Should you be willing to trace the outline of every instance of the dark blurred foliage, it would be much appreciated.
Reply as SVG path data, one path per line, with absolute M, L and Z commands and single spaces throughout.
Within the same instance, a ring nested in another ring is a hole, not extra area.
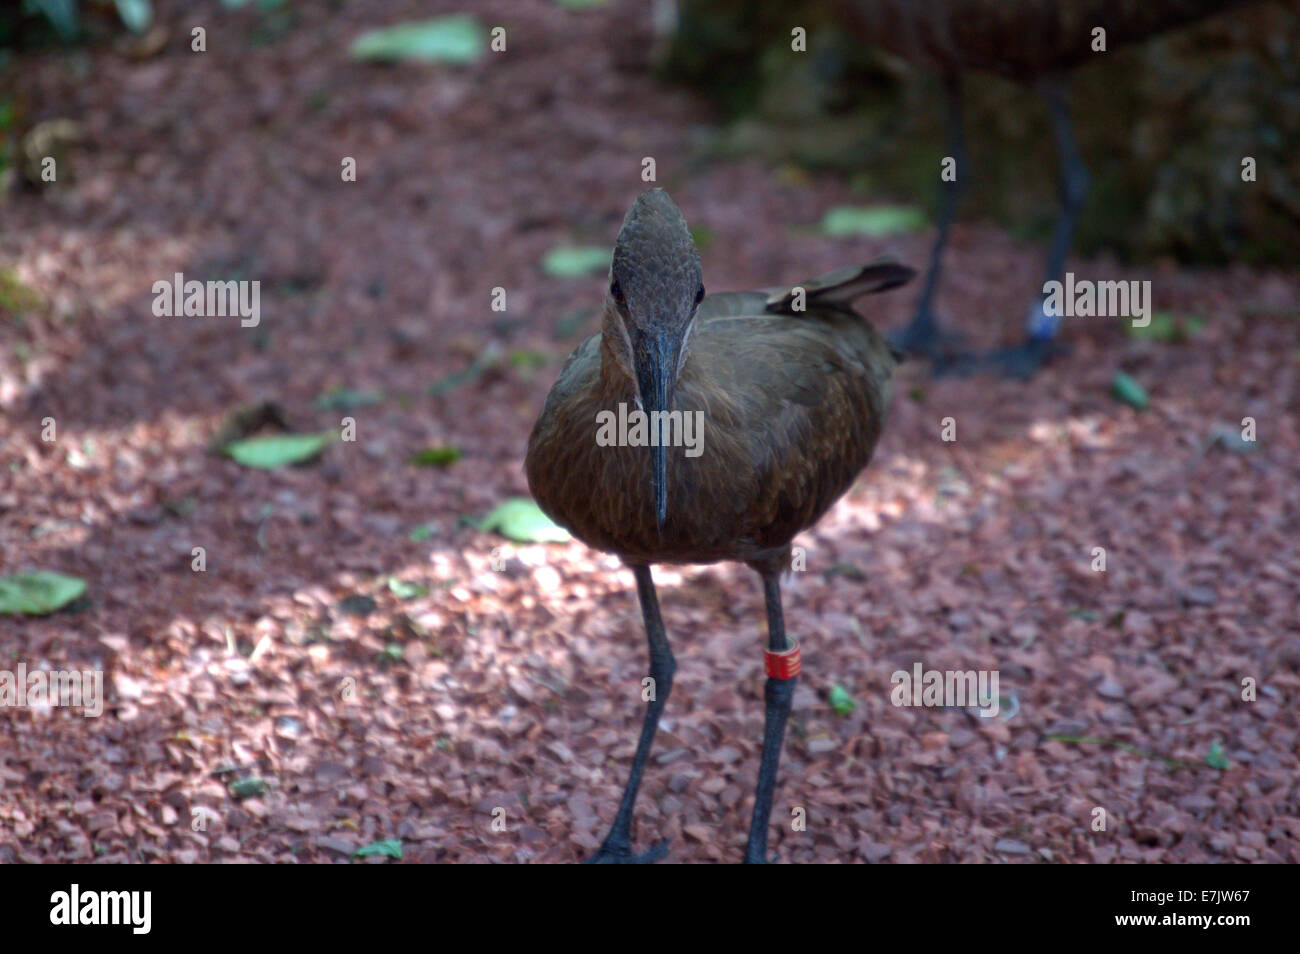
M 1071 74 L 1072 112 L 1093 185 L 1075 244 L 1085 254 L 1108 248 L 1126 260 L 1171 255 L 1193 263 L 1294 263 L 1300 238 L 1300 4 L 1289 1 L 1250 5 L 1132 48 L 1115 51 Z M 677 37 L 660 65 L 665 75 L 707 94 L 729 122 L 712 147 L 725 154 L 757 154 L 771 161 L 842 170 L 856 176 L 864 190 L 936 204 L 939 161 L 946 152 L 942 90 L 937 75 L 872 47 L 842 24 L 829 0 L 808 0 L 779 6 L 748 0 L 682 0 Z M 994 217 L 1026 238 L 1045 238 L 1056 218 L 1058 157 L 1043 103 L 1029 88 L 990 75 L 968 72 L 963 83 L 971 180 L 960 215 Z M 807 28 L 808 53 L 791 52 L 791 28 Z M 1257 182 L 1241 181 L 1241 159 L 1256 159 Z
M 152 18 L 151 0 L 5 0 L 0 5 L 0 48 L 22 47 L 39 47 L 57 41 L 70 42 L 82 37 L 99 35 L 107 28 L 127 28 L 138 32 L 147 28 Z

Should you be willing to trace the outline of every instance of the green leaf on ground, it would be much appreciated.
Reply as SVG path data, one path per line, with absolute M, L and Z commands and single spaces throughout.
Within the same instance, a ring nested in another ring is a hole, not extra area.
M 434 531 L 434 527 L 428 524 L 420 524 L 413 528 L 408 534 L 408 538 L 414 542 L 421 542 L 432 537 Z
M 367 616 L 376 609 L 377 603 L 372 597 L 364 594 L 351 594 L 341 599 L 338 605 L 340 610 L 354 616 L 363 617 Z
M 262 778 L 252 777 L 231 782 L 228 787 L 231 795 L 237 799 L 252 797 L 265 793 L 268 789 L 267 783 Z
M 715 239 L 715 235 L 713 231 L 707 227 L 703 226 L 691 226 L 689 230 L 698 250 L 703 252 L 709 249 L 714 243 Z
M 402 859 L 402 844 L 399 838 L 374 842 L 357 849 L 352 856 L 357 857 L 382 856 L 397 859 Z
M 326 432 L 315 434 L 288 434 L 249 438 L 229 443 L 225 449 L 226 453 L 240 464 L 261 469 L 271 469 L 307 461 L 317 456 L 330 444 L 334 437 L 333 433 Z
M 832 686 L 829 695 L 829 703 L 834 711 L 839 715 L 846 716 L 857 708 L 858 704 L 843 686 L 837 683 Z
M 552 360 L 552 356 L 546 352 L 529 349 L 518 348 L 510 350 L 509 359 L 512 366 L 522 371 L 529 372 L 545 366 Z
M 0 577 L 0 614 L 47 615 L 68 605 L 83 595 L 88 584 L 82 579 L 48 571 L 35 571 Z
M 389 577 L 387 581 L 388 590 L 400 599 L 407 600 L 424 595 L 429 591 L 427 587 L 403 581 L 395 577 Z
M 485 532 L 496 532 L 516 542 L 536 543 L 551 542 L 567 542 L 571 537 L 567 530 L 560 527 L 544 514 L 532 499 L 520 497 L 506 500 L 480 521 L 470 521 L 472 525 Z
M 859 207 L 842 206 L 833 208 L 826 213 L 821 224 L 823 231 L 833 237 L 863 236 L 881 237 L 918 231 L 926 227 L 927 219 L 923 212 L 914 206 L 883 206 Z
M 1137 340 L 1150 340 L 1168 343 L 1182 343 L 1194 336 L 1206 326 L 1204 319 L 1194 315 L 1177 314 L 1165 311 L 1155 311 L 1151 313 L 1149 323 L 1143 326 L 1134 325 L 1130 320 L 1125 326 L 1128 336 Z
M 1139 340 L 1152 340 L 1166 342 L 1172 341 L 1176 331 L 1176 325 L 1172 314 L 1164 311 L 1156 311 L 1151 313 L 1149 323 L 1144 326 L 1135 324 L 1131 321 L 1127 322 L 1125 326 L 1126 332 L 1129 337 Z
M 553 277 L 566 278 L 579 277 L 608 269 L 611 259 L 611 250 L 607 247 L 585 246 L 557 246 L 546 253 L 542 261 L 542 268 L 545 273 Z
M 150 0 L 114 0 L 120 18 L 125 26 L 131 31 L 137 33 L 144 32 L 149 26 L 152 20 L 152 10 Z
M 66 42 L 75 39 L 79 31 L 79 25 L 75 0 L 28 0 L 24 5 L 24 12 L 42 14 Z
M 1113 379 L 1111 389 L 1113 396 L 1119 400 L 1139 410 L 1145 409 L 1149 404 L 1149 398 L 1144 388 L 1133 377 L 1122 371 L 1117 371 Z
M 1210 436 L 1207 440 L 1206 445 L 1207 450 L 1216 444 L 1226 450 L 1239 453 L 1250 452 L 1258 450 L 1258 440 L 1247 440 L 1242 434 L 1242 428 L 1237 425 L 1217 423 L 1211 429 Z
M 1215 739 L 1212 743 L 1205 757 L 1205 761 L 1208 766 L 1220 770 L 1227 770 L 1229 767 L 1229 762 L 1219 740 Z
M 451 446 L 440 446 L 417 451 L 409 456 L 408 462 L 418 466 L 426 466 L 443 468 L 447 467 L 461 459 L 462 453 L 459 448 Z
M 46 303 L 40 293 L 23 283 L 13 269 L 0 269 L 0 309 L 18 314 L 40 310 Z
M 405 23 L 364 33 L 353 41 L 349 53 L 355 59 L 392 62 L 400 61 L 437 62 L 463 64 L 474 62 L 482 56 L 487 46 L 486 32 L 475 18 L 467 14 L 458 14 L 421 22 Z

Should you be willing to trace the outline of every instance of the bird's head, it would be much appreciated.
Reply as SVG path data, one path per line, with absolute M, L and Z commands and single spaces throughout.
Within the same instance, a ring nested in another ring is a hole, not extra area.
M 671 410 L 676 382 L 686 359 L 696 310 L 704 295 L 700 258 L 682 213 L 664 190 L 654 188 L 639 195 L 626 216 L 614 247 L 606 303 L 606 330 L 614 359 L 635 383 L 639 406 L 648 414 Z M 653 488 L 657 521 L 661 527 L 666 520 L 666 448 L 657 442 L 651 447 Z

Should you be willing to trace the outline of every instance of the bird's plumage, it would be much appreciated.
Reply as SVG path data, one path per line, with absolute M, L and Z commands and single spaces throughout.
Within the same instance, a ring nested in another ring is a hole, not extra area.
M 1256 0 L 899 0 L 834 0 L 835 9 L 861 38 L 907 60 L 937 70 L 943 77 L 948 102 L 949 156 L 956 170 L 966 168 L 960 89 L 964 72 L 978 69 L 1037 86 L 1046 98 L 1060 157 L 1062 213 L 1050 248 L 1044 284 L 1059 280 L 1088 185 L 1088 176 L 1073 135 L 1063 83 L 1064 74 L 1086 63 L 1104 62 L 1111 52 Z M 946 368 L 975 367 L 967 357 L 949 353 L 933 308 L 943 253 L 967 172 L 945 180 L 938 234 L 915 317 L 895 339 L 907 350 L 931 354 Z M 1045 293 L 1039 293 L 1026 318 L 1026 339 L 1018 346 L 986 356 L 992 367 L 1019 376 L 1031 374 L 1052 351 L 1060 317 L 1045 307 Z
M 631 827 L 635 800 L 659 720 L 672 687 L 675 664 L 655 595 L 650 565 L 657 562 L 704 563 L 728 559 L 746 562 L 762 576 L 768 621 L 764 738 L 745 860 L 764 863 L 777 766 L 799 668 L 797 645 L 787 640 L 779 590 L 793 535 L 813 524 L 848 487 L 872 454 L 888 407 L 895 354 L 865 319 L 850 308 L 855 296 L 901 285 L 912 270 L 887 262 L 838 270 L 802 285 L 705 296 L 698 253 L 684 219 L 666 193 L 656 189 L 639 195 L 625 219 L 613 254 L 601 332 L 582 343 L 565 363 L 531 435 L 525 466 L 531 491 L 543 510 L 589 545 L 618 555 L 633 569 L 648 639 L 652 693 L 618 812 L 601 848 L 590 860 L 599 863 L 649 862 L 664 856 L 664 842 L 639 855 L 632 851 Z M 609 421 L 618 417 L 620 432 L 641 411 L 676 417 L 675 441 L 647 446 L 647 428 L 614 434 Z
M 627 377 L 602 372 L 603 350 L 599 333 L 580 344 L 564 366 L 530 439 L 526 468 L 531 490 L 543 510 L 585 542 L 635 563 L 759 560 L 784 550 L 794 535 L 814 523 L 849 486 L 868 460 L 879 437 L 890 397 L 889 378 L 897 362 L 889 347 L 867 320 L 850 309 L 849 302 L 859 294 L 887 289 L 908 280 L 911 270 L 891 262 L 842 269 L 802 285 L 708 295 L 697 309 L 690 349 L 677 383 L 674 411 L 703 412 L 703 449 L 698 457 L 687 456 L 681 447 L 670 448 L 668 478 L 669 515 L 663 529 L 657 527 L 650 499 L 648 448 L 596 445 L 596 413 L 636 403 L 635 387 Z M 794 312 L 795 287 L 803 288 L 806 310 Z
M 1232 8 L 1248 0 L 837 0 L 837 6 L 865 39 L 911 61 L 928 64 L 943 71 L 982 70 L 1025 81 L 1046 73 L 1066 71 L 1105 55 L 1094 50 L 1094 29 L 1105 29 L 1106 51 L 1113 51 Z

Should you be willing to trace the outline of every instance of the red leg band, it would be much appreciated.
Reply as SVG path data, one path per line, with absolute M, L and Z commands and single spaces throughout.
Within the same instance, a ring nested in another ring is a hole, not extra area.
M 770 650 L 765 650 L 765 668 L 768 677 L 784 680 L 794 679 L 801 674 L 801 663 L 800 648 L 798 642 L 787 636 L 787 640 L 792 644 L 788 649 L 778 652 Z

